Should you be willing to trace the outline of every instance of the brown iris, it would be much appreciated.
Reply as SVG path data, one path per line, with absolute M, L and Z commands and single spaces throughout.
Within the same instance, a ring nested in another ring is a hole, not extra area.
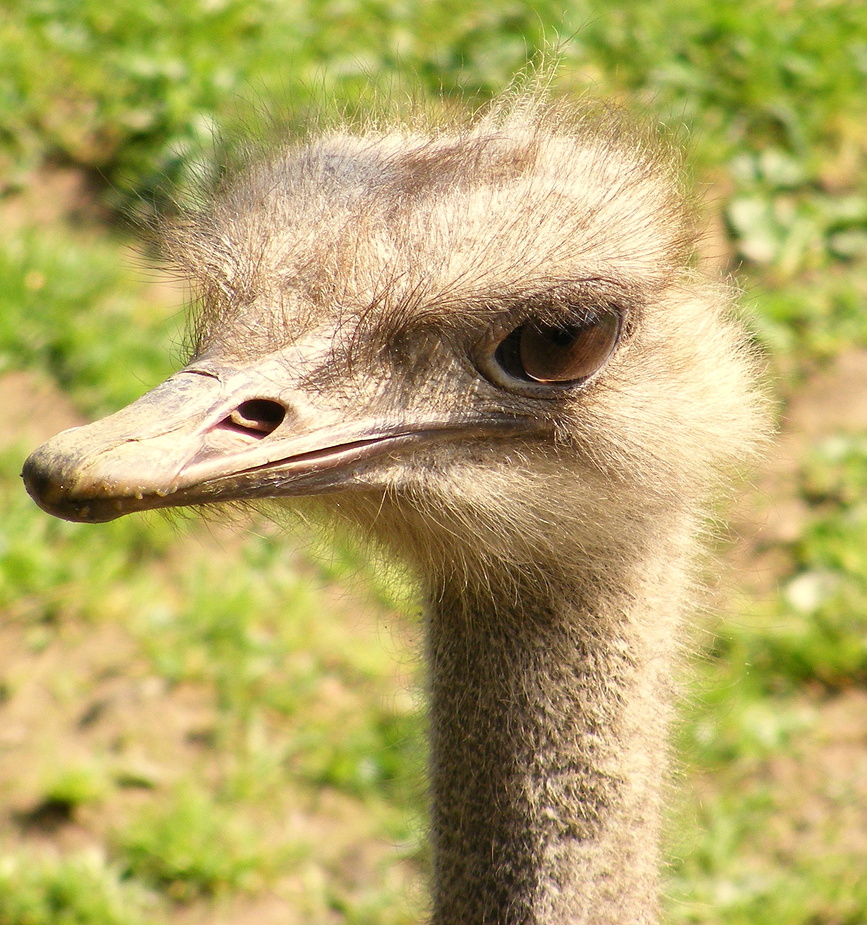
M 511 332 L 497 347 L 494 358 L 499 367 L 510 376 L 516 379 L 545 386 L 564 386 L 582 383 L 603 367 L 617 344 L 621 326 L 619 316 L 610 310 L 586 315 L 578 321 L 552 325 L 530 320 Z

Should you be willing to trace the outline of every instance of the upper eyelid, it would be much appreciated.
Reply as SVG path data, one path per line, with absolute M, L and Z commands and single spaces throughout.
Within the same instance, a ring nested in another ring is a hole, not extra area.
M 553 326 L 573 324 L 582 319 L 576 318 L 577 312 L 580 308 L 588 320 L 609 311 L 617 315 L 624 330 L 628 328 L 628 321 L 633 312 L 630 308 L 612 300 L 576 300 L 574 304 L 568 308 L 562 304 L 553 306 L 548 302 L 548 310 L 540 309 L 541 300 L 525 301 L 520 307 L 504 313 L 489 326 L 489 335 L 493 331 L 500 335 L 499 339 L 503 339 L 515 330 L 528 322 L 533 321 L 549 326 Z
M 642 309 L 622 286 L 606 280 L 587 280 L 575 288 L 558 287 L 518 296 L 505 295 L 494 305 L 490 300 L 461 302 L 461 310 L 457 311 L 451 306 L 431 306 L 417 314 L 410 312 L 388 331 L 381 331 L 378 341 L 384 344 L 392 344 L 411 335 L 415 336 L 424 331 L 457 347 L 469 344 L 497 343 L 530 319 L 553 325 L 574 321 L 575 308 L 582 307 L 591 315 L 608 310 L 619 314 L 624 335 L 629 336 L 635 317 Z

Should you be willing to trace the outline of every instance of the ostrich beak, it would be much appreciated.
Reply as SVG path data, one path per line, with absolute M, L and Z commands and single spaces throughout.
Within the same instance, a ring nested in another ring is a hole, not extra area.
M 516 429 L 516 420 L 438 419 L 405 421 L 360 410 L 354 421 L 301 389 L 274 387 L 281 370 L 276 362 L 238 370 L 203 362 L 187 367 L 123 410 L 92 424 L 64 431 L 41 446 L 26 460 L 22 474 L 27 490 L 39 506 L 54 516 L 77 522 L 103 523 L 134 511 L 246 499 L 314 494 L 374 487 L 370 471 L 408 447 L 456 437 L 470 428 L 474 434 Z

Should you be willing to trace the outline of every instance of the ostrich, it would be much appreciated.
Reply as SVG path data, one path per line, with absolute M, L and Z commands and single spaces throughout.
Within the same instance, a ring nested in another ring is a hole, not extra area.
M 505 100 L 463 124 L 341 127 L 259 158 L 170 231 L 170 249 L 200 294 L 193 358 L 183 369 L 121 412 L 54 437 L 28 457 L 23 474 L 27 489 L 44 511 L 69 520 L 96 523 L 146 509 L 265 498 L 312 507 L 394 551 L 413 571 L 426 598 L 425 643 L 430 719 L 430 839 L 432 847 L 432 921 L 437 925 L 632 925 L 659 921 L 658 848 L 679 625 L 692 599 L 692 568 L 709 504 L 729 472 L 751 454 L 763 424 L 762 399 L 726 287 L 703 279 L 691 264 L 695 237 L 675 155 L 617 114 L 528 94 Z

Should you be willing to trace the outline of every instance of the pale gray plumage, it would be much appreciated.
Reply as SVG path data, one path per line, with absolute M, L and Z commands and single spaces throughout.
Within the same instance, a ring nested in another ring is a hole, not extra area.
M 691 565 L 706 508 L 725 474 L 751 453 L 762 426 L 762 403 L 726 287 L 704 280 L 691 266 L 694 237 L 674 158 L 650 136 L 600 108 L 555 105 L 533 93 L 510 99 L 465 125 L 340 129 L 259 160 L 169 234 L 173 253 L 202 293 L 195 356 L 186 369 L 118 416 L 58 436 L 31 456 L 24 471 L 28 488 L 45 510 L 72 519 L 99 521 L 147 508 L 263 497 L 298 497 L 385 544 L 413 568 L 427 597 L 427 653 L 431 715 L 431 836 L 433 852 L 433 921 L 438 925 L 629 925 L 658 919 L 658 841 L 678 626 L 690 601 Z

